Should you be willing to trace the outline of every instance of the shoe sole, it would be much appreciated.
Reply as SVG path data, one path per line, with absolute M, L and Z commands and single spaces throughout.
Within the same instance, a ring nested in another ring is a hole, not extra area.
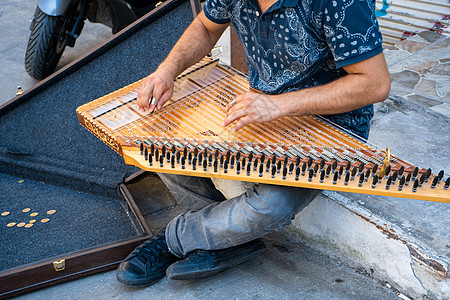
M 117 272 L 116 275 L 117 280 L 122 283 L 126 285 L 135 287 L 148 286 L 155 284 L 163 278 L 165 274 L 163 272 L 162 276 L 150 278 L 152 279 L 147 278 L 139 280 L 139 279 L 134 280 L 123 278 L 120 274 L 120 272 Z
M 266 250 L 265 245 L 261 248 L 256 250 L 251 254 L 233 262 L 230 265 L 226 266 L 217 267 L 205 270 L 197 271 L 189 271 L 182 273 L 177 274 L 171 270 L 171 266 L 166 270 L 166 274 L 170 280 L 184 280 L 197 279 L 211 276 L 227 270 L 231 268 L 249 260 L 259 255 Z

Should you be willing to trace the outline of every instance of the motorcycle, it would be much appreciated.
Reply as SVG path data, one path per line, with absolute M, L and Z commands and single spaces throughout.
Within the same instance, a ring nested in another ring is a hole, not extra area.
M 30 26 L 31 33 L 28 42 L 25 58 L 25 66 L 26 70 L 31 77 L 39 80 L 43 79 L 53 73 L 66 47 L 66 46 L 73 47 L 83 28 L 86 19 L 94 23 L 101 23 L 111 28 L 113 35 L 162 3 L 160 0 L 47 0 L 39 0 L 35 13 Z

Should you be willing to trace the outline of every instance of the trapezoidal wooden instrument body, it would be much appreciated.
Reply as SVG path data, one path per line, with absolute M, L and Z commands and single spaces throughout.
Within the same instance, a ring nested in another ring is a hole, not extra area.
M 220 65 L 215 61 L 206 58 L 179 75 L 174 84 L 174 96 L 161 110 L 152 114 L 139 112 L 136 103 L 137 90 L 141 80 L 82 106 L 76 110 L 81 124 L 123 157 L 126 163 L 148 171 L 217 178 L 340 191 L 444 202 L 450 203 L 450 177 L 445 181 L 443 170 L 437 175 L 432 174 L 430 169 L 419 168 L 385 151 L 363 142 L 357 137 L 320 117 L 285 117 L 269 123 L 248 125 L 237 132 L 231 131 L 232 125 L 225 128 L 221 125 L 225 117 L 227 104 L 240 94 L 251 89 L 243 75 L 228 67 Z

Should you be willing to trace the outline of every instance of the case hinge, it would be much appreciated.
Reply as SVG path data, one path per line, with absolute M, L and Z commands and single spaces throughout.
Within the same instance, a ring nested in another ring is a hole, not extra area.
M 59 271 L 63 271 L 65 268 L 65 259 L 61 259 L 63 260 L 55 261 L 53 263 L 54 270 L 58 272 Z

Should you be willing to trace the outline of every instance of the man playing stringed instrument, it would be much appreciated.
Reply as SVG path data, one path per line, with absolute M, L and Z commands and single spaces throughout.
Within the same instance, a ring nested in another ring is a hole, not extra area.
M 341 126 L 364 138 L 368 138 L 370 123 L 373 113 L 373 104 L 386 98 L 390 89 L 390 79 L 382 51 L 382 39 L 375 16 L 375 2 L 370 0 L 207 0 L 202 11 L 184 33 L 162 64 L 144 80 L 139 89 L 137 101 L 139 108 L 144 111 L 159 110 L 172 97 L 174 80 L 178 74 L 201 59 L 210 51 L 229 24 L 233 24 L 244 46 L 250 86 L 262 93 L 250 92 L 240 95 L 227 107 L 228 111 L 222 126 L 233 126 L 234 132 L 251 123 L 266 123 L 285 116 L 322 115 Z M 227 200 L 216 188 L 210 179 L 177 175 L 159 174 L 181 206 L 189 210 L 170 221 L 164 233 L 147 241 L 131 253 L 120 265 L 117 272 L 118 280 L 126 284 L 137 286 L 155 283 L 166 274 L 171 279 L 182 280 L 209 276 L 249 259 L 264 251 L 265 247 L 260 237 L 288 225 L 298 212 L 305 208 L 321 191 L 302 188 L 263 184 L 255 184 L 242 195 Z

